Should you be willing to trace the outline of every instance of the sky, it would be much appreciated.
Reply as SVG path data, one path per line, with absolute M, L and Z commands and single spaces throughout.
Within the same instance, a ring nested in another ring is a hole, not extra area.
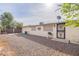
M 57 22 L 56 18 L 56 14 L 55 10 L 57 9 L 57 4 L 54 3 L 52 4 L 38 3 L 3 3 L 1 4 L 0 2 L 0 14 L 4 13 L 5 12 L 9 12 L 13 15 L 14 19 L 15 20 L 19 22 L 21 22 L 25 25 L 28 25 L 39 24 L 39 22 L 49 23 L 52 22 Z

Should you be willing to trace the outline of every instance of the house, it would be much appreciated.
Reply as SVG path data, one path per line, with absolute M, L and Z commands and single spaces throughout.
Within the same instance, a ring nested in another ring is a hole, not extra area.
M 58 39 L 63 40 L 61 39 L 65 40 L 69 40 L 75 42 L 79 42 L 79 28 L 65 27 L 64 24 L 66 23 L 62 22 L 59 22 L 61 23 L 52 23 L 44 24 L 34 25 L 24 26 L 22 30 L 24 33 L 26 31 L 30 34 L 39 36 L 48 37 L 48 36 L 54 39 Z M 51 32 L 52 34 L 53 35 L 49 35 L 48 32 Z
M 50 23 L 51 24 L 43 24 L 37 25 L 25 26 L 23 28 L 23 32 L 26 31 L 30 34 L 37 35 L 41 36 L 48 37 L 48 32 L 53 32 L 53 28 L 54 24 Z

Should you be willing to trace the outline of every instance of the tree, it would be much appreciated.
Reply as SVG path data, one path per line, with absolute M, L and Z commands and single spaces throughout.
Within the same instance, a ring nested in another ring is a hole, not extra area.
M 16 22 L 15 28 L 14 32 L 18 33 L 22 32 L 22 30 L 23 24 L 18 22 Z
M 14 32 L 14 29 L 18 29 L 16 30 L 22 29 L 23 24 L 15 21 L 14 22 L 12 14 L 9 12 L 4 12 L 1 16 L 0 20 L 1 22 L 0 21 L 2 31 L 4 32 L 5 30 L 5 33 L 8 29 L 8 32 L 10 28 L 13 32 Z M 12 29 L 13 29 L 13 30 L 12 30 Z
M 22 29 L 23 25 L 23 23 L 21 23 L 17 22 L 16 24 L 16 28 L 21 29 Z
M 79 27 L 79 4 L 77 3 L 63 3 L 61 6 L 61 11 L 65 18 L 65 20 L 66 24 L 64 25 L 69 26 Z
M 11 25 L 13 21 L 13 17 L 11 13 L 7 12 L 4 12 L 1 16 L 1 26 L 2 26 L 4 31 L 6 31 L 6 28 L 11 28 Z

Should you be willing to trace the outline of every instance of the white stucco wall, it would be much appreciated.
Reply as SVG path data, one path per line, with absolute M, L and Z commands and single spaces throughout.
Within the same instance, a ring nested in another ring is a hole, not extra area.
M 55 38 L 56 38 L 56 34 L 57 30 L 56 25 L 57 25 L 56 23 L 53 27 L 51 26 L 53 29 L 52 31 L 45 31 L 43 27 L 44 26 L 39 26 L 35 27 L 36 29 L 37 30 L 32 30 L 32 28 L 30 27 L 26 27 L 22 29 L 24 33 L 25 30 L 26 31 L 30 34 L 31 34 L 39 36 L 48 37 L 49 36 L 48 33 L 48 32 L 52 32 L 52 34 L 54 34 L 49 37 Z M 73 42 L 78 42 L 79 44 L 79 28 L 66 27 L 65 32 L 65 40 L 69 40 Z M 38 30 L 38 27 L 41 27 L 41 30 Z M 48 27 L 49 29 L 49 26 Z
M 30 34 L 39 36 L 48 37 L 48 36 L 52 38 L 53 36 L 54 35 L 49 36 L 48 33 L 48 32 L 52 32 L 53 34 L 53 30 L 51 31 L 44 31 L 44 27 L 42 26 L 36 26 L 34 27 L 35 29 L 36 30 L 32 30 L 32 27 L 27 27 L 23 28 L 23 32 L 26 31 Z M 37 28 L 42 28 L 40 30 Z M 48 26 L 48 28 L 49 28 L 49 27 Z M 53 28 L 53 27 L 52 26 L 52 28 Z
M 31 28 L 29 27 L 26 27 L 22 28 L 22 33 L 24 33 L 26 31 L 31 31 Z
M 53 38 L 56 38 L 56 33 L 57 29 L 56 26 L 58 25 L 55 24 L 53 28 Z
M 22 29 L 23 33 L 26 31 L 30 34 L 35 35 L 46 37 L 56 38 L 56 24 L 55 26 L 53 25 L 49 26 L 51 25 L 46 25 L 46 28 L 49 28 L 45 30 L 44 26 L 36 26 L 34 31 L 33 29 L 32 31 L 32 27 L 25 27 Z M 51 32 L 52 34 L 53 35 L 48 35 L 48 32 Z M 38 30 L 38 28 L 41 28 L 41 30 Z M 51 29 L 51 30 L 50 31 L 50 29 Z
M 27 33 L 34 35 L 46 37 L 50 36 L 49 37 L 53 38 L 53 35 L 49 36 L 47 31 L 30 31 Z M 52 31 L 52 33 L 53 33 L 53 32 Z
M 67 40 L 71 40 L 73 42 L 79 42 L 79 28 L 66 27 L 66 38 Z

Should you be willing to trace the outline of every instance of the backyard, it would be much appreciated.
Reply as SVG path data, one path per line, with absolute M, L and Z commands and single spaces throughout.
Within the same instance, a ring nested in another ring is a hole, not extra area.
M 79 55 L 79 45 L 75 44 L 69 44 L 56 41 L 43 37 L 31 35 L 19 34 L 4 34 L 0 35 L 0 55 L 5 56 L 59 56 L 74 55 Z

